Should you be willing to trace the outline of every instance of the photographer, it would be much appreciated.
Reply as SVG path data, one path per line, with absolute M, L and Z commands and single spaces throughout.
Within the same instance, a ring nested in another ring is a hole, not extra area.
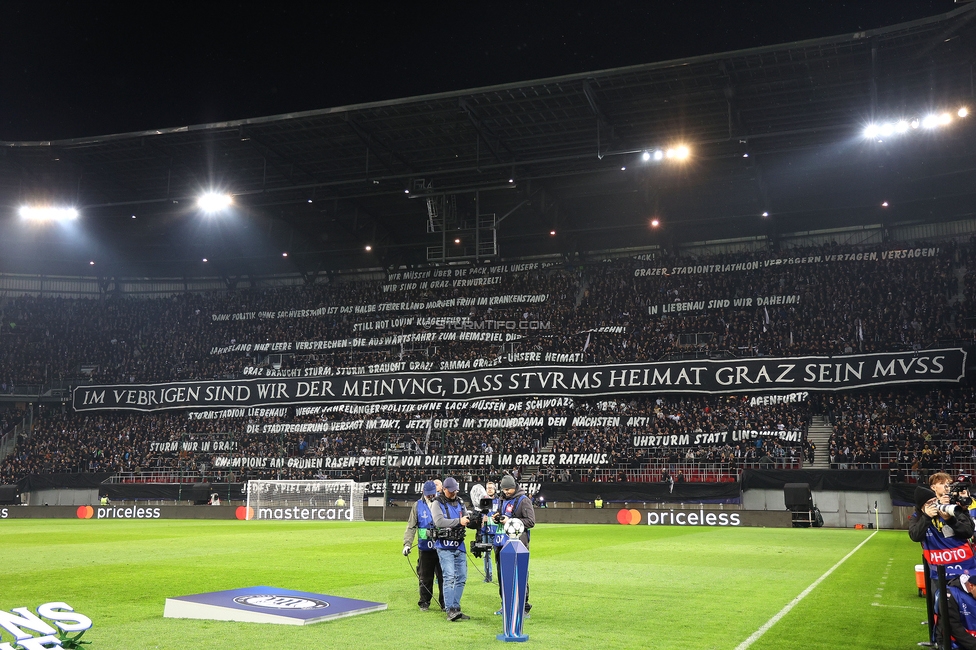
M 458 495 L 459 484 L 452 476 L 443 481 L 442 495 L 437 496 L 430 508 L 436 533 L 435 547 L 443 574 L 443 588 L 448 621 L 468 620 L 471 618 L 461 612 L 460 603 L 467 577 L 466 549 L 464 544 L 465 528 L 469 520 L 466 514 L 464 505 Z
M 418 605 L 422 611 L 428 611 L 433 592 L 433 583 L 436 575 L 439 594 L 440 610 L 445 611 L 443 574 L 433 542 L 430 538 L 430 529 L 434 526 L 431 508 L 438 490 L 434 481 L 426 481 L 423 486 L 423 497 L 412 506 L 404 536 L 403 556 L 409 556 L 415 533 L 418 539 L 417 545 L 418 551 L 417 573 L 420 584 L 420 598 Z
M 967 650 L 976 650 L 976 577 L 963 574 L 948 581 L 946 593 L 947 614 L 949 622 L 949 628 L 952 639 L 952 647 Z M 936 628 L 936 637 L 939 647 L 944 647 L 942 643 L 942 630 L 941 625 Z M 940 599 L 936 598 L 936 604 Z
M 491 541 L 494 547 L 494 539 L 498 531 L 499 525 L 495 523 L 493 518 L 494 514 L 498 512 L 500 503 L 496 490 L 495 483 L 489 481 L 486 484 L 486 497 L 492 499 L 492 507 L 487 516 L 483 518 L 482 533 L 484 539 Z M 492 555 L 491 551 L 487 551 L 483 556 L 484 562 L 484 571 L 485 575 L 484 582 L 489 583 L 493 581 L 492 572 Z
M 502 529 L 507 519 L 521 519 L 525 528 L 519 539 L 528 549 L 530 538 L 530 530 L 535 524 L 535 516 L 534 507 L 523 489 L 519 488 L 514 478 L 508 474 L 501 479 L 500 486 L 502 494 L 498 510 L 493 519 L 499 525 L 498 532 L 495 536 L 495 553 L 496 567 L 499 577 L 499 593 L 501 597 L 501 589 L 500 552 L 506 541 L 507 537 Z M 526 600 L 524 609 L 527 615 L 532 606 L 528 601 L 529 595 L 529 588 L 526 584 Z M 501 609 L 495 613 L 501 616 Z
M 944 473 L 935 473 L 929 479 L 930 490 L 920 486 L 916 491 L 916 509 L 909 520 L 909 536 L 913 541 L 921 543 L 924 556 L 930 566 L 931 575 L 934 580 L 937 576 L 937 565 L 945 565 L 946 576 L 955 576 L 967 571 L 976 574 L 976 561 L 969 539 L 974 534 L 974 522 L 967 508 L 969 501 L 967 486 L 951 483 L 951 477 Z

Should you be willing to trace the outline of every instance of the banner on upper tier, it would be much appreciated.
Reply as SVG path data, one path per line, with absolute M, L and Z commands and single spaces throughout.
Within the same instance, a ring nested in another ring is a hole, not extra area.
M 272 406 L 308 404 L 407 402 L 550 396 L 585 397 L 667 393 L 731 393 L 783 391 L 833 391 L 906 383 L 959 382 L 964 378 L 966 354 L 961 348 L 907 352 L 818 357 L 693 360 L 586 366 L 544 366 L 490 369 L 469 371 L 337 376 L 319 379 L 267 378 L 164 383 L 78 386 L 73 390 L 73 406 L 76 411 L 114 410 L 153 411 L 172 409 Z

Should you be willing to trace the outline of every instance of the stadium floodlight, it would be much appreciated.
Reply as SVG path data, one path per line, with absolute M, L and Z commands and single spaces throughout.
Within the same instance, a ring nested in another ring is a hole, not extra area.
M 282 258 L 283 257 L 287 258 L 288 257 L 288 253 L 287 252 L 283 252 L 282 254 Z
M 95 265 L 95 263 L 93 260 L 89 262 L 89 265 Z
M 37 206 L 30 206 L 26 205 L 21 207 L 18 212 L 21 218 L 26 221 L 41 222 L 64 222 L 73 220 L 77 218 L 79 214 L 77 209 L 69 207 Z
M 232 197 L 228 194 L 224 194 L 213 192 L 207 192 L 199 197 L 197 201 L 197 206 L 206 213 L 216 213 L 221 211 L 230 206 L 233 201 Z
M 648 151 L 644 151 L 642 154 L 641 159 L 646 162 L 650 160 L 651 159 L 651 155 Z
M 890 204 L 886 201 L 883 201 L 881 204 L 882 207 L 888 207 L 889 205 Z
M 626 166 L 622 166 L 621 169 L 621 171 L 626 171 Z
M 655 161 L 661 161 L 665 156 L 665 152 L 659 149 L 654 151 L 653 157 Z
M 769 215 L 768 211 L 764 211 L 761 216 L 765 218 L 769 216 Z
M 203 257 L 202 262 L 206 263 L 208 262 L 208 258 L 204 258 Z
M 881 124 L 878 128 L 878 133 L 882 136 L 886 137 L 891 135 L 894 131 L 894 126 L 891 122 L 886 122 Z
M 895 131 L 899 133 L 904 133 L 908 131 L 910 125 L 907 120 L 902 119 L 898 121 L 895 125 Z
M 557 230 L 551 230 L 549 234 L 551 235 L 549 236 L 555 236 L 557 234 L 556 231 Z
M 958 109 L 957 114 L 960 118 L 964 118 L 968 116 L 968 110 L 966 107 L 962 107 Z
M 372 250 L 372 246 L 370 245 L 366 245 L 365 247 L 365 251 L 368 252 L 369 252 Z
M 918 129 L 920 125 L 920 120 L 916 117 L 911 120 L 910 125 L 912 129 Z
M 679 145 L 674 148 L 674 159 L 681 161 L 688 159 L 690 155 L 690 149 L 685 145 Z
M 655 218 L 650 221 L 650 223 L 651 227 L 655 228 L 659 227 L 660 223 L 659 219 Z
M 939 117 L 939 125 L 947 125 L 951 123 L 952 117 L 950 113 L 944 111 Z
M 877 137 L 879 133 L 879 126 L 872 124 L 868 124 L 865 128 L 863 132 L 863 136 L 867 139 L 873 139 Z
M 939 120 L 938 116 L 933 114 L 929 114 L 922 119 L 921 126 L 926 129 L 930 129 L 934 128 L 939 125 Z

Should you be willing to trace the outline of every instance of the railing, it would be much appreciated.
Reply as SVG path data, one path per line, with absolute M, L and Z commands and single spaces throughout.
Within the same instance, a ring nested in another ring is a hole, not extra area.
M 676 482 L 679 476 L 686 482 L 733 482 L 739 480 L 743 469 L 802 469 L 801 460 L 775 459 L 770 462 L 740 462 L 733 466 L 727 463 L 694 461 L 671 463 L 664 461 L 657 463 L 644 463 L 638 468 L 626 468 L 616 469 L 602 468 L 593 471 L 592 480 L 603 482 L 617 482 L 622 479 L 628 482 L 661 482 L 665 469 Z M 581 477 L 585 480 L 591 475 L 583 473 Z
M 194 483 L 206 481 L 213 482 L 221 482 L 214 480 L 218 477 L 212 477 L 207 473 L 194 472 L 193 474 L 173 470 L 171 471 L 149 471 L 137 473 L 131 472 L 118 473 L 109 478 L 106 482 L 116 484 L 162 483 Z

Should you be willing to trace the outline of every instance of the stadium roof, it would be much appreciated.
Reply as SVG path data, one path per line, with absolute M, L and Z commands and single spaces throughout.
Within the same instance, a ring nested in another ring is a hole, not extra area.
M 508 257 L 758 235 L 861 224 L 949 220 L 971 216 L 976 186 L 976 132 L 972 118 L 956 118 L 958 107 L 975 109 L 976 5 L 969 4 L 945 15 L 854 34 L 580 74 L 388 101 L 188 127 L 46 142 L 0 142 L 0 194 L 7 213 L 0 217 L 0 272 L 91 274 L 127 276 L 241 275 L 300 270 L 310 274 L 337 269 L 426 262 L 429 247 L 447 243 L 448 255 L 475 254 L 470 242 L 475 215 L 495 215 L 499 254 Z M 68 228 L 30 228 L 16 217 L 17 207 L 31 203 L 74 204 L 83 217 Z M 951 110 L 952 125 L 871 139 L 862 136 L 866 124 L 913 118 Z M 234 195 L 234 208 L 226 215 L 203 217 L 195 208 L 198 195 L 211 187 Z M 685 142 L 692 152 L 686 162 L 642 160 L 642 153 L 673 147 Z M 429 234 L 432 209 L 449 233 Z

